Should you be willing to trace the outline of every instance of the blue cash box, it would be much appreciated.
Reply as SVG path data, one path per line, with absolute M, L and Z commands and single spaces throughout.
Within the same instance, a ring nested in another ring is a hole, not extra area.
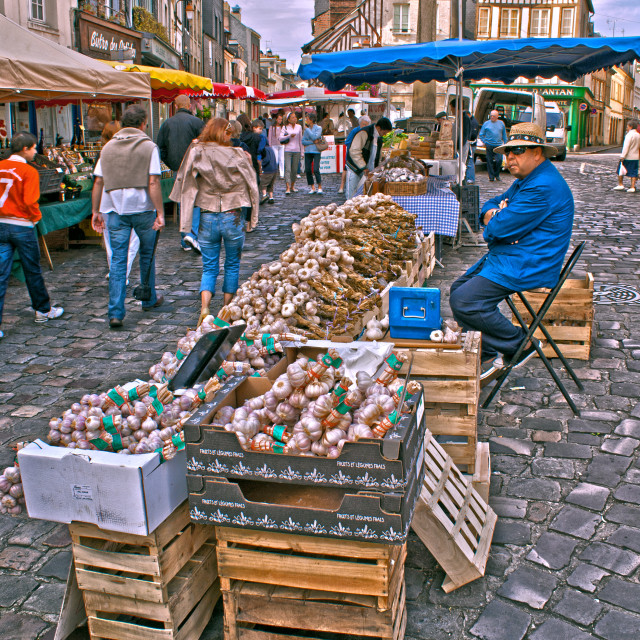
M 391 338 L 396 338 L 428 340 L 432 331 L 441 329 L 442 323 L 440 312 L 440 290 L 436 288 L 414 287 L 391 287 L 389 294 L 389 325 Z

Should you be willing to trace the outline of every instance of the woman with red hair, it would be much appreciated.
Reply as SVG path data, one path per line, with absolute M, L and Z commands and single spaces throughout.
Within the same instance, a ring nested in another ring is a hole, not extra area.
M 258 220 L 259 197 L 255 174 L 251 161 L 244 150 L 231 146 L 232 127 L 227 120 L 220 118 L 211 118 L 197 140 L 188 149 L 176 178 L 170 198 L 181 203 L 181 231 L 191 228 L 193 206 L 201 207 L 201 216 L 198 237 L 202 253 L 203 271 L 200 290 L 201 298 L 201 311 L 198 325 L 210 312 L 210 302 L 215 292 L 216 280 L 219 273 L 220 250 L 223 242 L 225 249 L 224 279 L 222 287 L 224 304 L 229 304 L 238 287 L 240 262 L 245 236 L 245 222 L 241 207 L 252 207 L 252 215 L 249 224 L 251 230 L 256 227 Z

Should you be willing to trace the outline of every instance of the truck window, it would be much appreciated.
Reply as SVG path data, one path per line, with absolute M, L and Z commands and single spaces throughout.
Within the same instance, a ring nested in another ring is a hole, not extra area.
M 546 114 L 547 118 L 547 127 L 552 126 L 561 128 L 565 125 L 563 123 L 563 119 L 564 114 L 559 112 L 549 112 L 548 110 Z

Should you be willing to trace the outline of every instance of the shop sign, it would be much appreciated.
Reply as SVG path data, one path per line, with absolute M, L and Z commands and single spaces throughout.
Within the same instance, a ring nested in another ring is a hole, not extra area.
M 180 69 L 180 57 L 166 45 L 159 41 L 151 34 L 145 33 L 142 39 L 142 53 L 152 58 L 156 61 L 164 64 L 173 69 Z
M 100 19 L 81 15 L 78 20 L 78 25 L 80 36 L 80 51 L 86 55 L 96 58 L 111 60 L 114 52 L 130 50 L 134 52 L 133 58 L 136 63 L 140 63 L 141 39 L 136 33 L 125 28 L 116 26 Z

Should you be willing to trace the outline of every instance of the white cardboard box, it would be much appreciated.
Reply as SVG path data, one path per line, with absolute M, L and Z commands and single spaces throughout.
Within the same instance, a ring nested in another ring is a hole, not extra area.
M 188 496 L 186 477 L 186 452 L 180 450 L 172 460 L 161 463 L 159 454 L 123 455 L 110 452 L 78 450 L 52 446 L 37 440 L 18 452 L 18 459 L 29 517 L 65 523 L 76 521 L 92 523 L 103 529 L 147 536 L 172 513 Z

